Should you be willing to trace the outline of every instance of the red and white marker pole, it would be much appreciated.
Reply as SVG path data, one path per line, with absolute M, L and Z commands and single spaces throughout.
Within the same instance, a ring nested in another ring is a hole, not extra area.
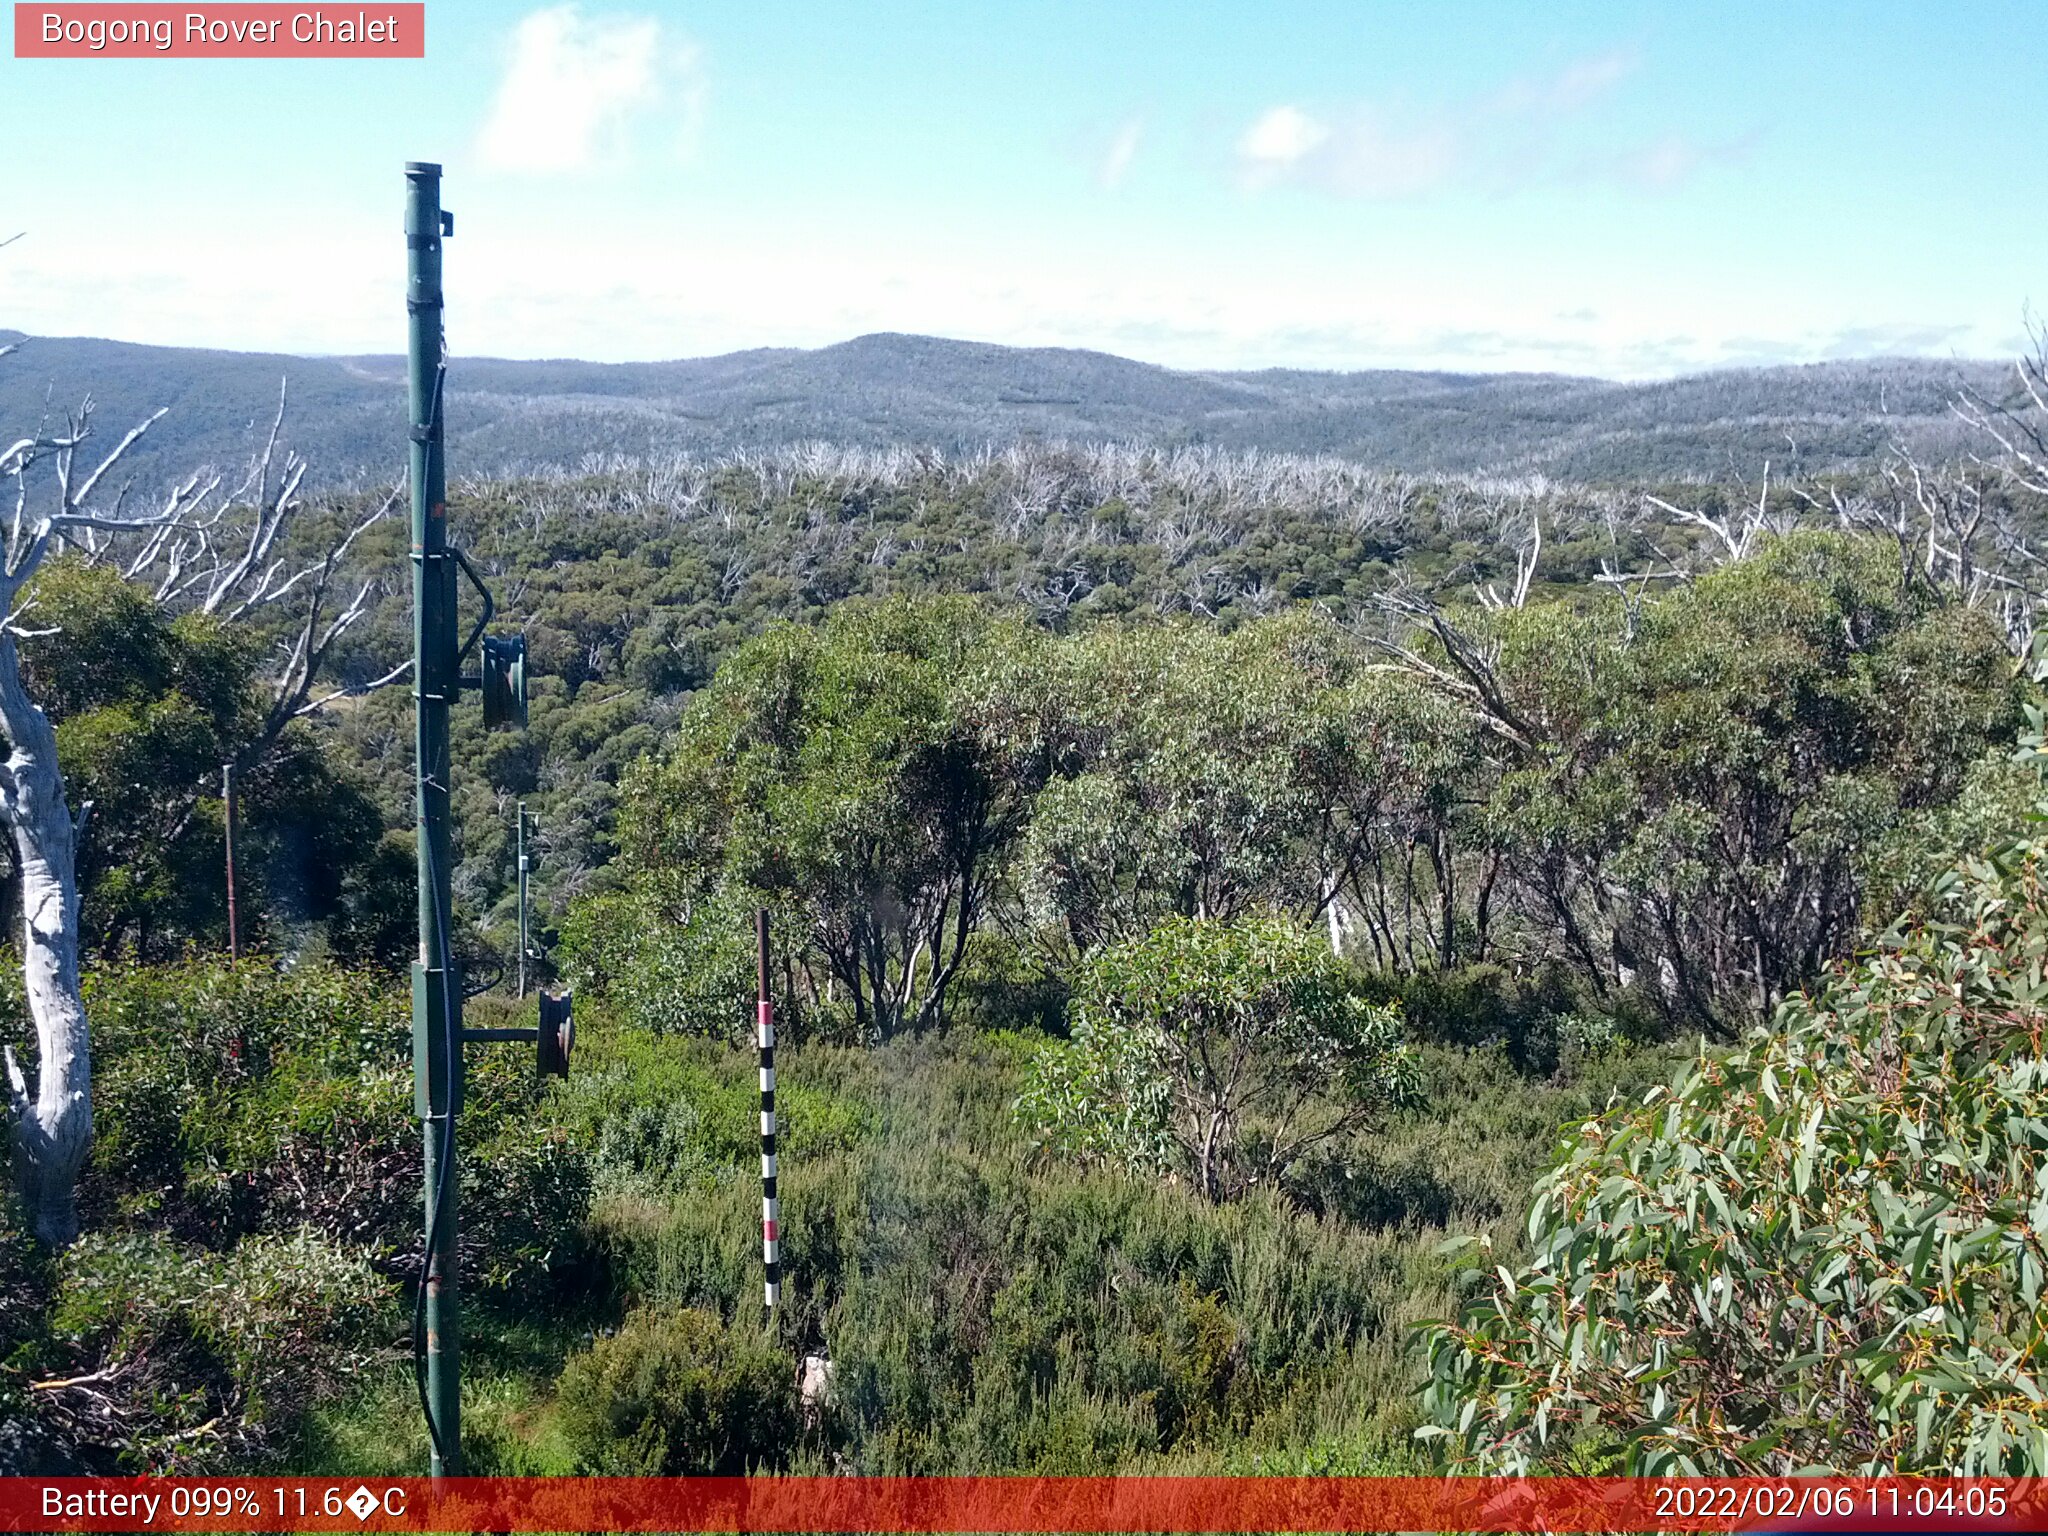
M 774 1054 L 775 1034 L 769 987 L 769 914 L 766 908 L 757 910 L 757 1033 L 761 1102 L 762 1233 L 764 1270 L 764 1307 L 773 1310 L 779 1303 L 780 1282 Z

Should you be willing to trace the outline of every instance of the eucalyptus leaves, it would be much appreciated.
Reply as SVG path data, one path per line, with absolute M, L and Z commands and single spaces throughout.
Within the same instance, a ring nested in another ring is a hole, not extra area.
M 1813 996 L 1793 997 L 1771 1028 L 1725 1059 L 1703 1055 L 1678 1086 L 1582 1126 L 1565 1160 L 1541 1182 L 1528 1224 L 1535 1259 L 1522 1269 L 1480 1267 L 1461 1321 L 1428 1325 L 1430 1434 L 1450 1436 L 1470 1461 L 1510 1469 L 1530 1467 L 1591 1429 L 1591 1443 L 1619 1444 L 1630 1471 L 1679 1474 L 1734 1469 L 2038 1474 L 2048 1469 L 2048 1297 L 2048 1065 L 2042 1057 L 2048 998 L 2048 836 L 2035 829 L 1986 858 L 1964 860 L 1936 885 L 1930 910 Z

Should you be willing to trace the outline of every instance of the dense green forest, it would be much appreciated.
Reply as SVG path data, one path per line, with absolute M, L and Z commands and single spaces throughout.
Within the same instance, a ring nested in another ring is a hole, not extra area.
M 2029 604 L 2009 598 L 2040 508 L 2025 485 L 1982 465 L 1625 489 L 1382 474 L 1337 461 L 1213 451 L 1035 447 L 966 455 L 826 448 L 463 482 L 450 515 L 533 657 L 531 728 L 498 734 L 457 716 L 458 910 L 473 1022 L 512 1022 L 512 805 L 534 810 L 546 963 L 576 994 L 580 1046 L 568 1081 L 539 1085 L 524 1054 L 478 1050 L 462 1124 L 470 1470 L 1004 1472 L 2048 1466 L 2048 1423 L 2027 1365 L 2041 1340 L 2039 894 L 2040 717 Z M 326 657 L 327 708 L 279 714 L 273 680 L 318 615 L 200 610 L 156 566 L 75 550 L 38 574 L 22 669 L 55 729 L 73 800 L 94 802 L 79 856 L 98 1122 L 77 1243 L 52 1251 L 9 1226 L 0 1255 L 0 1462 L 25 1467 L 385 1471 L 424 1463 L 404 1315 L 418 1267 L 419 1180 L 403 968 L 413 954 L 410 698 L 387 678 L 410 634 L 403 529 L 385 517 L 333 561 L 331 615 L 362 594 Z M 750 924 L 756 906 L 775 915 L 786 1306 L 761 1321 Z M 243 960 L 226 962 L 220 763 L 242 764 Z M 290 528 L 293 549 L 329 549 L 376 503 L 337 492 Z M 830 1393 L 798 1394 L 803 1358 L 830 1358 Z

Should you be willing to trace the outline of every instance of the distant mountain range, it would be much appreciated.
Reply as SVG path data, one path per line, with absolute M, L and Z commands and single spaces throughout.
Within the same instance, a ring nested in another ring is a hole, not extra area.
M 1883 359 L 1720 371 L 1637 385 L 1561 375 L 1375 371 L 1187 373 L 1086 350 L 1014 348 L 911 335 L 877 334 L 814 350 L 766 349 L 670 362 L 617 364 L 452 357 L 448 377 L 451 474 L 578 466 L 587 456 L 705 454 L 815 440 L 958 450 L 1025 439 L 1109 440 L 1337 455 L 1398 470 L 1494 473 L 1582 481 L 1754 477 L 1766 461 L 1817 470 L 1869 460 L 1896 438 L 1938 455 L 1963 441 L 1948 406 L 1963 383 L 1996 393 L 2010 374 L 2001 363 Z M 26 431 L 46 408 L 61 413 L 90 391 L 106 442 L 159 405 L 171 409 L 131 460 L 138 482 L 151 485 L 203 462 L 234 466 L 260 442 L 285 377 L 293 400 L 286 434 L 326 483 L 394 473 L 404 458 L 402 357 L 308 357 L 147 346 L 97 339 L 31 337 L 0 330 L 20 350 L 0 362 L 0 432 Z

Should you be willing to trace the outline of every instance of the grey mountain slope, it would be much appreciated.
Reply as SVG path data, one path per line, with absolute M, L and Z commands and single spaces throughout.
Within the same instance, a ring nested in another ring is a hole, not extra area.
M 1896 435 L 1936 453 L 1959 440 L 1948 407 L 1959 383 L 2002 388 L 2002 369 L 1982 363 L 1884 359 L 1715 372 L 1640 385 L 1561 375 L 1403 371 L 1186 373 L 1087 350 L 1013 348 L 919 336 L 876 334 L 815 350 L 761 349 L 699 359 L 625 364 L 453 357 L 449 377 L 450 464 L 460 474 L 579 464 L 591 455 L 712 453 L 816 440 L 961 449 L 1030 439 L 1109 440 L 1342 455 L 1404 471 L 1471 471 L 1599 480 L 1754 474 L 1766 459 L 1818 468 L 1868 459 Z M 0 333 L 21 347 L 0 365 L 0 422 L 25 431 L 47 407 L 60 415 L 90 391 L 107 442 L 159 405 L 171 408 L 132 462 L 145 487 L 201 462 L 235 464 L 261 439 L 286 376 L 292 396 L 289 436 L 327 482 L 392 474 L 403 459 L 403 360 L 394 356 L 294 357 Z

